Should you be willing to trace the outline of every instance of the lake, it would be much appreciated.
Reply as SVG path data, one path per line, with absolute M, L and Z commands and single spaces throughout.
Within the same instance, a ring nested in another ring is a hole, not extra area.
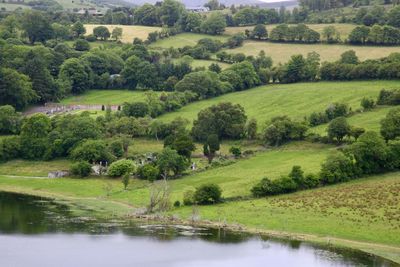
M 90 216 L 90 212 L 84 216 L 77 216 L 67 206 L 48 199 L 18 194 L 0 192 L 0 267 L 34 266 L 51 267 L 69 266 L 73 267 L 84 266 L 148 266 L 179 267 L 204 266 L 210 267 L 257 266 L 396 266 L 380 258 L 356 251 L 333 248 L 323 248 L 303 242 L 291 240 L 280 240 L 264 237 L 215 229 L 200 228 L 185 226 L 171 226 L 142 224 L 124 220 L 99 220 Z

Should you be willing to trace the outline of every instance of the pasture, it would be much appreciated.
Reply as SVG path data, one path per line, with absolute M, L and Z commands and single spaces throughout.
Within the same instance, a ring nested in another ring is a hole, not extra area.
M 398 87 L 399 81 L 353 81 L 351 82 L 325 82 L 267 85 L 244 91 L 231 93 L 211 99 L 195 102 L 184 107 L 176 112 L 168 113 L 159 117 L 161 120 L 170 121 L 179 116 L 192 121 L 197 118 L 198 111 L 221 102 L 230 102 L 242 105 L 244 108 L 248 118 L 256 118 L 259 124 L 259 129 L 263 126 L 264 122 L 275 116 L 279 116 L 286 115 L 294 119 L 300 120 L 314 112 L 319 112 L 324 111 L 329 104 L 336 102 L 341 102 L 346 103 L 355 110 L 360 107 L 360 102 L 363 97 L 371 97 L 375 99 L 382 88 L 390 89 Z
M 368 59 L 376 59 L 384 57 L 395 52 L 400 52 L 400 48 L 395 46 L 356 46 L 341 44 L 310 44 L 288 43 L 277 43 L 266 41 L 256 41 L 253 40 L 249 41 L 245 41 L 242 47 L 225 50 L 229 53 L 243 53 L 246 55 L 251 55 L 256 56 L 262 50 L 273 59 L 274 64 L 285 63 L 289 60 L 292 55 L 301 54 L 304 56 L 311 52 L 315 52 L 319 54 L 322 62 L 325 61 L 335 61 L 339 59 L 341 54 L 349 50 L 354 50 L 361 61 Z
M 61 104 L 72 105 L 70 104 L 79 105 L 119 105 L 125 102 L 129 102 L 144 101 L 146 98 L 144 91 L 117 90 L 89 90 L 83 94 L 75 96 L 71 96 L 61 100 Z
M 150 45 L 151 48 L 156 48 L 167 49 L 171 47 L 176 48 L 181 48 L 185 46 L 192 46 L 196 45 L 199 40 L 204 38 L 208 38 L 216 40 L 224 41 L 230 37 L 227 35 L 209 35 L 205 34 L 189 33 L 183 33 L 163 39 L 157 41 L 151 44 Z
M 340 34 L 341 39 L 344 40 L 347 38 L 350 33 L 357 25 L 351 24 L 338 23 L 335 23 L 331 24 L 306 24 L 308 27 L 320 33 L 322 38 L 323 29 L 328 26 L 334 26 Z M 246 29 L 251 31 L 254 27 L 254 24 L 253 26 L 231 27 L 227 27 L 224 33 L 228 35 L 232 35 L 238 33 L 244 33 Z M 279 24 L 269 24 L 271 25 L 266 25 L 266 26 L 268 33 L 269 33 Z M 294 26 L 292 25 L 288 24 L 290 25 L 288 26 Z
M 86 32 L 87 35 L 93 33 L 93 29 L 96 27 L 101 26 L 105 26 L 109 29 L 110 33 L 111 33 L 114 28 L 119 27 L 123 29 L 123 32 L 122 36 L 121 41 L 125 43 L 132 43 L 134 38 L 139 38 L 143 40 L 146 40 L 150 32 L 159 31 L 161 31 L 161 27 L 140 26 L 138 25 L 107 25 L 89 24 L 85 24 Z

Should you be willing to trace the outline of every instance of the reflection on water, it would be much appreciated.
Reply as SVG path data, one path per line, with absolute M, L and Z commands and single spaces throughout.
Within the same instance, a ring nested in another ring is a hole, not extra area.
M 6 193 L 0 193 L 0 266 L 74 266 L 161 266 L 165 267 L 174 266 L 220 266 L 307 266 L 395 266 L 381 259 L 350 250 L 326 249 L 319 248 L 299 241 L 289 240 L 279 240 L 239 233 L 234 233 L 216 229 L 195 228 L 187 226 L 137 225 L 131 222 L 115 221 L 97 221 L 92 218 L 73 217 L 67 206 L 48 200 L 30 196 Z

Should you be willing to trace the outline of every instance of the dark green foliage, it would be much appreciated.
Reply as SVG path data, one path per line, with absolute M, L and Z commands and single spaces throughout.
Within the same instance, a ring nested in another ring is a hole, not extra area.
M 140 117 L 144 117 L 147 115 L 149 115 L 149 106 L 147 103 L 143 102 L 135 102 L 131 103 L 124 103 L 122 107 L 122 111 L 126 116 L 130 116 L 138 118 Z
M 200 26 L 202 32 L 209 34 L 218 35 L 216 34 L 221 34 L 225 31 L 226 23 L 225 17 L 224 17 L 222 13 L 218 12 L 213 12 L 207 18 L 207 19 L 202 22 Z
M 366 132 L 360 136 L 356 142 L 352 144 L 351 148 L 351 152 L 355 159 L 357 168 L 359 168 L 364 174 L 368 174 L 379 173 L 383 171 L 388 155 L 388 149 L 382 137 L 378 134 L 374 132 Z
M 351 132 L 351 128 L 349 124 L 347 122 L 346 118 L 342 117 L 337 117 L 330 122 L 327 129 L 329 139 L 336 139 L 336 140 L 339 144 L 347 134 L 348 136 Z
M 104 41 L 108 39 L 111 35 L 107 27 L 103 26 L 98 26 L 93 29 L 93 34 L 95 37 Z
M 209 163 L 211 163 L 217 151 L 219 151 L 220 147 L 220 142 L 217 134 L 212 134 L 208 136 L 206 141 L 203 146 L 203 153 L 208 159 Z
M 31 44 L 33 44 L 36 42 L 43 42 L 51 38 L 53 34 L 53 30 L 51 26 L 50 21 L 46 14 L 39 11 L 30 10 L 26 10 L 23 15 L 22 20 L 22 27 Z
M 159 169 L 155 166 L 151 164 L 145 164 L 145 165 L 138 167 L 136 175 L 141 179 L 147 180 L 152 182 L 158 179 L 160 175 L 160 173 Z
M 389 90 L 382 89 L 379 94 L 377 101 L 377 104 L 380 105 L 399 105 L 400 103 L 400 91 L 399 89 Z
M 179 175 L 189 167 L 189 161 L 184 157 L 178 154 L 177 151 L 172 149 L 168 147 L 167 147 L 163 149 L 163 150 L 159 155 L 157 159 L 157 165 L 164 180 L 165 179 L 166 179 L 170 176 L 175 176 Z
M 251 33 L 251 38 L 258 39 L 264 39 L 268 38 L 268 33 L 266 28 L 265 25 L 261 24 L 259 24 L 255 26 Z
M 235 105 L 231 103 L 221 103 L 217 105 L 214 105 L 199 112 L 198 117 L 194 122 L 192 130 L 192 134 L 196 140 L 204 141 L 209 135 L 214 134 L 218 135 L 219 138 L 231 138 L 235 139 L 243 137 L 245 133 L 245 127 L 247 118 L 244 111 L 243 107 L 237 104 Z
M 341 153 L 336 153 L 327 157 L 326 161 L 322 165 L 320 175 L 322 184 L 331 184 L 348 181 L 355 178 L 357 174 L 356 169 L 352 160 L 347 156 Z
M 249 120 L 246 126 L 246 132 L 248 139 L 252 140 L 257 138 L 257 120 L 254 118 L 253 118 Z
M 327 115 L 328 120 L 331 120 L 338 117 L 343 117 L 349 114 L 349 108 L 347 104 L 343 103 L 334 103 L 330 105 L 329 106 L 325 111 L 326 117 Z
M 176 136 L 172 135 L 166 138 L 164 142 L 164 147 L 168 146 L 177 151 L 179 155 L 183 156 L 189 159 L 191 158 L 191 155 L 193 151 L 195 151 L 196 148 L 191 136 L 189 134 L 185 133 L 178 133 L 178 135 Z
M 73 46 L 75 50 L 80 51 L 86 51 L 90 50 L 90 45 L 88 41 L 84 39 L 77 39 L 74 44 Z
M 103 141 L 97 140 L 87 140 L 82 143 L 74 148 L 71 153 L 71 158 L 76 161 L 84 161 L 92 163 L 99 162 L 99 161 L 106 162 L 111 162 L 114 158 L 112 154 L 109 151 L 106 145 Z
M 0 106 L 0 134 L 15 134 L 19 133 L 21 126 L 22 117 L 21 114 L 15 111 L 15 108 L 9 105 L 4 105 L 6 106 Z
M 234 146 L 232 146 L 229 150 L 232 155 L 234 155 L 235 158 L 239 158 L 240 157 L 242 153 L 240 147 Z
M 265 143 L 269 145 L 273 145 L 277 146 L 291 140 L 300 140 L 304 139 L 305 134 L 308 129 L 307 125 L 301 122 L 292 121 L 291 119 L 286 116 L 282 116 L 280 117 L 276 117 L 272 119 L 267 125 L 263 133 L 263 139 Z
M 51 121 L 46 115 L 38 113 L 26 119 L 23 123 L 20 136 L 21 140 L 21 147 L 22 157 L 28 159 L 38 160 L 44 158 L 46 153 L 50 146 L 48 136 L 51 130 Z
M 124 187 L 124 191 L 125 189 L 126 191 L 129 184 L 130 180 L 130 175 L 129 173 L 125 173 L 122 178 L 122 183 Z
M 114 156 L 118 158 L 122 157 L 124 154 L 124 145 L 122 140 L 113 140 L 109 145 L 109 149 Z
M 361 107 L 365 110 L 370 110 L 374 108 L 375 106 L 375 102 L 372 98 L 368 98 L 364 97 L 361 101 Z
M 92 79 L 92 71 L 89 66 L 84 63 L 80 60 L 75 58 L 72 58 L 67 60 L 62 64 L 60 68 L 59 79 L 63 82 L 64 86 L 63 90 L 67 93 L 79 94 L 84 92 L 90 88 L 93 82 Z
M 350 127 L 350 131 L 348 135 L 352 137 L 357 141 L 360 136 L 364 133 L 365 133 L 365 129 L 360 127 Z
M 214 72 L 208 71 L 200 71 L 194 72 L 188 74 L 184 76 L 184 78 L 175 85 L 175 90 L 181 92 L 190 91 L 197 94 L 200 99 L 208 98 L 214 96 L 219 95 L 224 92 L 223 85 L 218 78 L 218 74 Z
M 389 111 L 384 119 L 382 119 L 381 124 L 381 131 L 380 129 L 381 134 L 385 139 L 386 140 L 392 140 L 400 136 L 400 108 L 396 108 Z
M 28 104 L 34 102 L 37 98 L 37 94 L 32 89 L 32 84 L 28 76 L 19 73 L 13 69 L 5 68 L 0 68 L 0 105 L 10 105 L 14 106 L 18 110 L 25 108 Z
M 194 199 L 197 204 L 204 205 L 219 203 L 221 200 L 222 189 L 217 185 L 215 184 L 205 184 L 196 189 L 195 193 L 194 194 Z
M 268 196 L 287 193 L 293 192 L 297 190 L 298 186 L 294 180 L 288 176 L 283 176 L 279 178 L 274 180 L 270 180 L 269 178 L 264 178 L 251 189 L 253 196 L 258 197 Z
M 70 172 L 71 170 L 71 174 L 77 176 L 82 177 L 86 177 L 90 175 L 91 171 L 91 164 L 90 164 L 87 162 L 83 161 L 79 161 L 71 165 Z
M 345 64 L 358 64 L 359 62 L 358 58 L 354 50 L 350 50 L 341 54 L 340 63 Z
M 20 137 L 18 136 L 12 136 L 8 137 L 5 137 L 0 140 L 0 160 L 1 162 L 6 161 L 13 159 L 15 159 L 21 157 L 21 144 Z

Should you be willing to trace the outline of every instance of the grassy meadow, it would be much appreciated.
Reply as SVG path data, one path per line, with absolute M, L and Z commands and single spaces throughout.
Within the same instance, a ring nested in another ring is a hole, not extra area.
M 150 32 L 159 31 L 161 31 L 161 27 L 140 26 L 138 25 L 105 25 L 89 24 L 85 24 L 86 32 L 86 34 L 91 34 L 93 33 L 93 29 L 98 26 L 105 26 L 109 29 L 110 33 L 115 27 L 119 27 L 123 29 L 123 32 L 121 41 L 125 43 L 132 43 L 134 38 L 136 37 L 142 39 L 142 40 L 146 40 Z
M 222 42 L 229 38 L 229 36 L 227 35 L 209 35 L 205 34 L 189 33 L 182 33 L 171 37 L 159 40 L 151 44 L 150 45 L 151 48 L 161 48 L 166 49 L 172 47 L 177 48 L 181 48 L 185 46 L 192 46 L 196 45 L 199 40 L 204 38 L 208 38 L 222 41 Z
M 143 91 L 116 90 L 89 90 L 83 94 L 75 96 L 71 96 L 64 99 L 60 102 L 63 104 L 89 105 L 93 104 L 116 105 L 126 102 L 144 101 L 146 99 L 145 92 Z
M 330 24 L 306 24 L 308 27 L 320 33 L 322 39 L 322 35 L 323 29 L 327 26 L 333 26 L 337 29 L 340 34 L 341 39 L 344 40 L 347 38 L 350 33 L 357 25 L 352 24 L 338 23 L 334 23 Z M 254 26 L 243 26 L 241 27 L 227 27 L 224 33 L 224 34 L 231 35 L 238 33 L 244 33 L 246 29 L 250 31 L 254 29 Z M 271 25 L 266 25 L 266 26 L 268 33 L 269 33 L 279 24 L 269 24 Z
M 387 56 L 391 53 L 400 51 L 399 47 L 391 46 L 356 46 L 340 44 L 309 44 L 287 43 L 276 43 L 265 41 L 257 41 L 251 40 L 246 42 L 240 47 L 226 51 L 230 53 L 242 53 L 255 56 L 262 50 L 273 59 L 274 64 L 287 62 L 292 55 L 299 54 L 306 55 L 311 52 L 315 52 L 319 54 L 322 62 L 325 61 L 334 61 L 338 60 L 343 52 L 353 49 L 360 60 L 373 59 L 381 58 Z
M 196 118 L 199 111 L 212 105 L 222 102 L 230 102 L 242 105 L 246 112 L 248 118 L 256 118 L 260 126 L 266 121 L 275 116 L 286 115 L 294 119 L 300 120 L 314 112 L 319 112 L 325 110 L 328 105 L 335 102 L 340 102 L 347 103 L 353 110 L 360 108 L 360 102 L 363 97 L 368 97 L 377 98 L 379 91 L 383 88 L 397 88 L 400 84 L 398 81 L 354 81 L 350 82 L 326 82 L 268 85 L 244 91 L 231 93 L 211 99 L 195 102 L 184 107 L 176 112 L 168 113 L 159 117 L 161 120 L 170 121 L 179 116 L 192 121 Z M 364 121 L 368 124 L 368 116 L 366 116 Z

